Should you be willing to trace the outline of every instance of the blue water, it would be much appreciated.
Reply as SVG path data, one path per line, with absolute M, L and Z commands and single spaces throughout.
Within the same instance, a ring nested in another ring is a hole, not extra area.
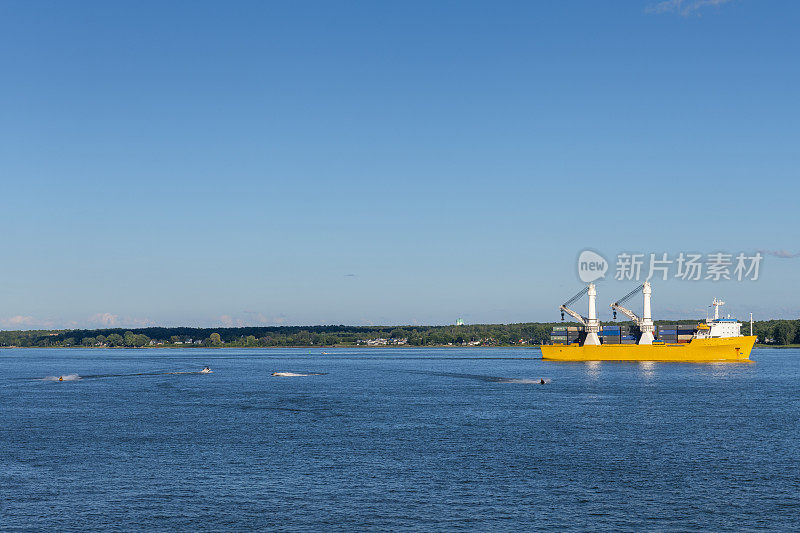
M 797 530 L 800 526 L 800 350 L 755 350 L 752 364 L 712 364 L 558 363 L 541 361 L 537 349 L 329 349 L 330 356 L 308 349 L 143 350 L 0 350 L 0 529 L 109 530 L 217 530 L 274 529 L 297 530 L 621 530 Z M 82 378 L 58 383 L 40 378 L 72 374 Z M 321 374 L 296 377 L 270 377 L 275 371 Z M 195 372 L 210 364 L 213 374 L 167 372 Z

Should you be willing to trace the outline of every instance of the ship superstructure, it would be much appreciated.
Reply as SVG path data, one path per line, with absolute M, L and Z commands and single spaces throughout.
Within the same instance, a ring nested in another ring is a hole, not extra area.
M 741 328 L 742 324 L 735 319 L 729 318 L 719 318 L 719 309 L 725 302 L 718 300 L 715 297 L 712 302 L 712 306 L 714 310 L 714 315 L 713 319 L 707 318 L 706 320 L 705 327 L 700 326 L 697 333 L 697 338 L 714 338 L 737 337 L 741 335 Z

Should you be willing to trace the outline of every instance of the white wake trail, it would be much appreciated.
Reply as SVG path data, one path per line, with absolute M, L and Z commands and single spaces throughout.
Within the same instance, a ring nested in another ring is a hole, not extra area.
M 68 374 L 70 375 L 56 376 L 47 376 L 41 379 L 43 381 L 76 381 L 82 378 L 77 374 Z

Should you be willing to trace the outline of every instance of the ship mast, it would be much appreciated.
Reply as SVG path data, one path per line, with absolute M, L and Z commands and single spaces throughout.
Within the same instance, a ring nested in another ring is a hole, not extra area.
M 596 289 L 594 283 L 589 283 L 588 285 L 569 300 L 560 306 L 562 320 L 564 320 L 564 313 L 568 314 L 584 325 L 587 335 L 583 345 L 601 345 L 598 334 L 599 330 L 599 321 L 596 314 Z M 588 317 L 584 317 L 569 307 L 581 298 L 584 294 L 588 294 Z
M 721 300 L 717 300 L 715 297 L 712 302 L 712 305 L 714 309 L 714 320 L 718 320 L 719 318 L 719 307 L 725 304 L 725 302 Z
M 639 344 L 652 344 L 654 337 L 654 326 L 651 315 L 651 299 L 652 289 L 649 280 L 645 282 L 614 303 L 610 306 L 614 313 L 614 318 L 616 318 L 616 312 L 619 311 L 626 315 L 637 324 L 642 334 L 639 340 Z M 641 291 L 643 295 L 643 315 L 641 318 L 630 310 L 622 305 L 634 296 Z
M 600 341 L 598 336 L 599 328 L 599 321 L 596 314 L 596 291 L 594 283 L 589 284 L 588 296 L 589 302 L 588 307 L 587 336 L 584 345 L 600 345 Z

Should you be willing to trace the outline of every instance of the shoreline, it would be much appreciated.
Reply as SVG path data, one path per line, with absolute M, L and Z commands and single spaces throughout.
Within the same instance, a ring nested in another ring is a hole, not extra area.
M 134 347 L 130 346 L 101 347 L 95 346 L 0 346 L 0 349 L 41 349 L 45 350 L 54 349 L 116 350 L 137 350 L 160 349 L 183 350 L 212 349 L 226 349 L 263 350 L 286 349 L 284 348 L 318 350 L 333 349 L 402 349 L 441 348 L 445 349 L 466 348 L 470 349 L 499 348 L 540 349 L 541 345 L 526 345 L 502 344 L 498 345 L 472 346 L 468 345 L 427 345 L 423 346 L 397 345 L 366 346 L 362 345 L 336 345 L 323 347 L 315 345 L 267 346 L 185 346 L 163 345 Z M 753 348 L 774 349 L 800 349 L 800 344 L 777 345 L 767 344 L 755 344 Z
M 506 348 L 539 349 L 541 345 L 517 345 L 509 344 L 503 345 L 471 346 L 467 345 L 427 345 L 423 346 L 397 345 L 366 346 L 362 345 L 338 345 L 321 347 L 317 345 L 268 346 L 175 346 L 171 345 L 153 346 L 143 346 L 139 347 L 129 346 L 101 347 L 95 346 L 0 346 L 0 349 L 75 349 L 98 350 L 133 350 L 162 349 L 188 350 L 205 349 L 268 349 L 298 348 L 317 350 L 346 348 L 351 349 L 393 349 L 450 348 Z

